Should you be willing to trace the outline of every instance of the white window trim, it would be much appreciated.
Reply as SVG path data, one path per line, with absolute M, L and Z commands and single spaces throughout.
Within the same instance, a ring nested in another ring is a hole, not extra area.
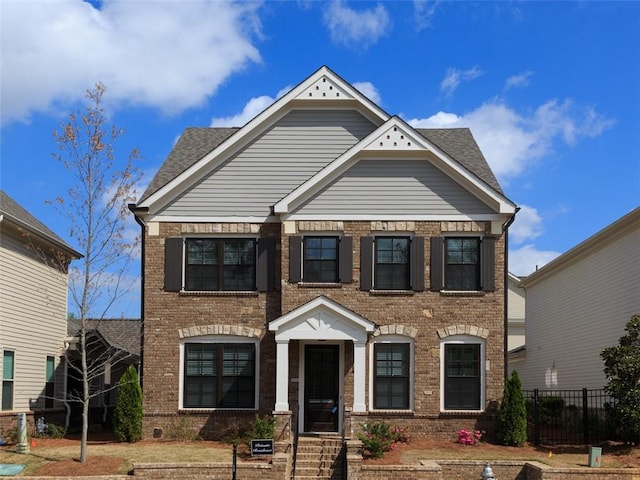
M 486 340 L 480 337 L 468 335 L 452 335 L 441 340 L 440 347 L 440 408 L 441 412 L 456 413 L 485 412 L 486 394 Z M 453 410 L 445 408 L 445 344 L 480 344 L 480 367 L 481 371 L 480 394 L 480 409 L 476 410 Z
M 16 377 L 17 351 L 10 348 L 2 349 L 3 359 L 2 366 L 4 366 L 4 356 L 5 352 L 13 352 L 13 375 L 11 379 L 4 379 L 4 370 L 3 368 L 0 374 L 2 376 L 1 380 L 3 383 L 7 381 L 12 383 L 12 395 L 11 402 L 12 408 L 9 410 L 0 410 L 0 411 L 5 412 L 11 412 L 16 410 L 15 400 L 16 398 Z
M 224 411 L 235 410 L 254 411 L 259 409 L 259 390 L 260 368 L 260 342 L 256 339 L 242 336 L 228 335 L 210 335 L 206 336 L 191 337 L 180 340 L 179 349 L 179 396 L 178 409 L 186 411 Z M 255 348 L 255 381 L 254 406 L 251 408 L 222 408 L 190 407 L 185 407 L 183 403 L 184 393 L 184 377 L 185 355 L 185 344 L 193 344 L 191 343 L 210 344 L 228 344 L 237 343 L 254 344 Z
M 409 337 L 401 335 L 380 335 L 370 342 L 369 351 L 369 376 L 370 380 L 369 385 L 369 402 L 370 406 L 369 411 L 374 412 L 413 412 L 415 407 L 415 394 L 414 390 L 415 380 L 415 343 L 413 339 Z M 409 344 L 409 389 L 408 393 L 409 397 L 409 409 L 374 409 L 374 390 L 375 370 L 374 366 L 375 356 L 375 344 L 397 344 L 402 343 Z

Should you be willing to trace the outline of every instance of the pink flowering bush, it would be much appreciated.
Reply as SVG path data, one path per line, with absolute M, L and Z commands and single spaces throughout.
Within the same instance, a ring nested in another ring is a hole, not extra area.
M 458 438 L 458 443 L 466 445 L 474 445 L 480 441 L 482 437 L 482 432 L 477 430 L 473 431 L 465 430 L 467 429 L 462 429 L 457 432 Z

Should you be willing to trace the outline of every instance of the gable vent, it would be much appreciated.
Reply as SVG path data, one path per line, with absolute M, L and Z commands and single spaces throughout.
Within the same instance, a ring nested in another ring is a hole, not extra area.
M 404 150 L 416 150 L 414 151 L 424 150 L 424 147 L 418 144 L 413 137 L 409 135 L 403 129 L 396 125 L 394 125 L 373 140 L 362 150 Z
M 298 95 L 297 99 L 303 100 L 304 99 L 352 99 L 352 96 L 334 82 L 325 76 L 324 76 L 314 83 L 302 93 Z

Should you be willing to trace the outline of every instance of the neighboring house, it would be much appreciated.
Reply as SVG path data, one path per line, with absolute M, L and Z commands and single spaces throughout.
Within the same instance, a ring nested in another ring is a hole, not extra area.
M 64 377 L 63 357 L 66 337 L 68 270 L 69 262 L 82 256 L 0 189 L 0 348 L 3 358 L 1 369 L 2 380 L 0 426 L 15 424 L 15 412 L 44 412 L 48 415 L 62 410 L 63 404 L 56 399 L 63 399 Z
M 277 415 L 279 435 L 287 424 L 302 433 L 327 432 L 353 435 L 368 418 L 407 426 L 414 435 L 453 435 L 457 428 L 481 425 L 495 412 L 503 391 L 505 360 L 505 234 L 517 207 L 506 198 L 468 129 L 415 129 L 396 116 L 390 116 L 328 68 L 322 67 L 241 128 L 188 128 L 132 211 L 143 225 L 143 344 L 144 436 L 161 437 L 184 415 L 203 437 L 231 435 L 257 413 Z
M 507 301 L 508 321 L 507 350 L 509 353 L 509 358 L 508 369 L 510 373 L 515 369 L 519 371 L 518 364 L 520 352 L 524 351 L 525 345 L 525 292 L 519 283 L 526 277 L 518 277 L 509 271 L 507 283 L 507 293 L 508 297 Z
M 110 319 L 86 320 L 86 327 L 87 372 L 90 379 L 90 392 L 97 395 L 90 400 L 89 419 L 90 424 L 110 425 L 117 394 L 117 385 L 120 378 L 131 364 L 138 369 L 140 362 L 141 323 L 139 319 Z M 81 426 L 82 404 L 77 400 L 82 395 L 82 370 L 77 346 L 80 341 L 81 322 L 77 319 L 69 319 L 67 326 L 69 348 L 67 354 L 69 364 L 67 370 L 67 399 L 70 406 L 70 416 L 66 425 L 73 429 Z
M 604 348 L 616 345 L 625 332 L 625 327 L 631 316 L 640 312 L 640 207 L 631 212 L 533 273 L 520 283 L 526 292 L 526 347 L 517 367 L 525 389 L 599 389 L 604 387 L 606 380 L 603 370 L 604 366 L 600 354 Z

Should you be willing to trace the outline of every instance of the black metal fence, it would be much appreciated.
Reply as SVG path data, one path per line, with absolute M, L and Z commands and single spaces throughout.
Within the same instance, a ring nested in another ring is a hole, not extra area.
M 584 445 L 597 443 L 610 439 L 614 432 L 611 431 L 612 422 L 608 421 L 608 410 L 606 406 L 611 400 L 604 390 L 589 390 L 585 388 L 581 390 L 557 390 L 551 391 L 535 389 L 523 391 L 527 409 L 528 425 L 528 438 L 537 445 Z

